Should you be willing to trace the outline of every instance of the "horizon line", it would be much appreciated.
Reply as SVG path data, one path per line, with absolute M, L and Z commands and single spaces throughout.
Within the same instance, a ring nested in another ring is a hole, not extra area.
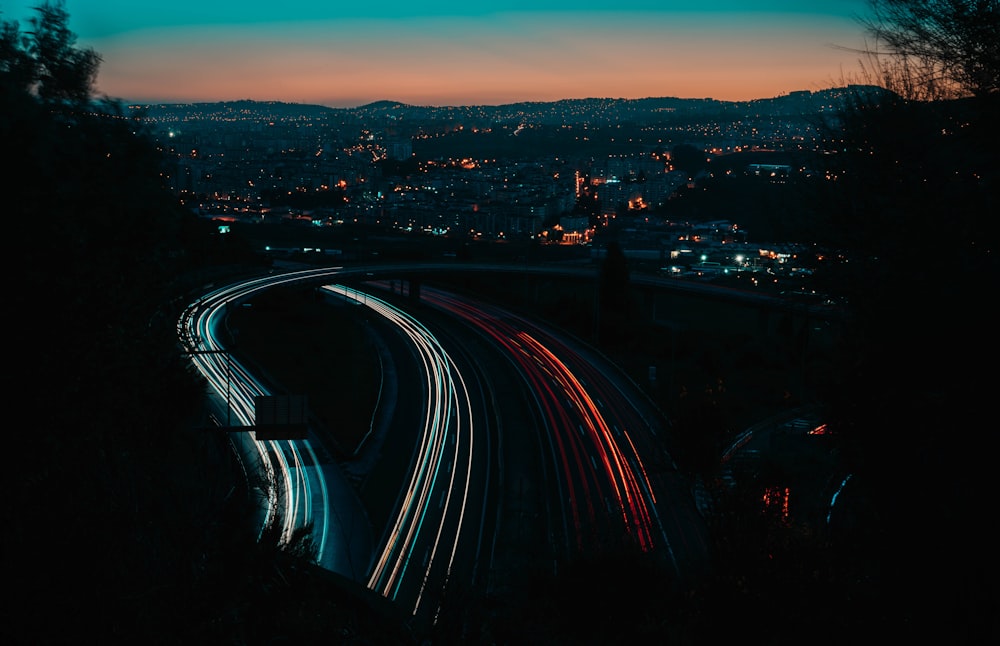
M 873 84 L 848 83 L 844 85 L 832 86 L 818 90 L 802 89 L 772 96 L 741 100 L 723 99 L 716 99 L 712 97 L 682 97 L 669 95 L 637 97 L 632 98 L 604 96 L 576 97 L 548 100 L 525 100 L 502 103 L 418 104 L 392 99 L 380 99 L 350 106 L 340 106 L 317 102 L 271 99 L 257 99 L 246 97 L 237 99 L 193 100 L 157 100 L 159 101 L 116 99 L 127 105 L 192 105 L 222 103 L 239 103 L 243 102 L 309 106 L 326 108 L 334 110 L 351 110 L 363 108 L 378 104 L 392 104 L 415 108 L 442 108 L 500 107 L 524 104 L 550 104 L 577 101 L 640 101 L 660 99 L 668 99 L 684 101 L 710 101 L 720 103 L 747 103 L 777 99 L 803 93 L 809 95 L 832 90 L 840 90 L 863 87 L 885 89 Z

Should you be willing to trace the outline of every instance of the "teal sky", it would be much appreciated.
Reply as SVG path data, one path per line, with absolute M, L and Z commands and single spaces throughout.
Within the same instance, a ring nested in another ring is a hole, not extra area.
M 587 0 L 511 0 L 501 3 L 432 1 L 416 3 L 390 0 L 349 4 L 327 0 L 286 0 L 265 4 L 250 0 L 175 0 L 158 4 L 117 0 L 65 0 L 77 45 L 94 49 L 103 57 L 96 87 L 101 94 L 134 102 L 176 102 L 245 99 L 274 100 L 351 107 L 382 99 L 425 105 L 491 104 L 593 97 L 636 98 L 652 96 L 738 100 L 770 97 L 801 89 L 815 90 L 841 84 L 859 71 L 858 55 L 844 49 L 860 47 L 865 38 L 856 18 L 866 13 L 866 0 L 786 0 L 676 2 L 669 0 L 623 0 L 604 4 Z M 38 0 L 0 0 L 0 19 L 19 21 L 24 29 Z

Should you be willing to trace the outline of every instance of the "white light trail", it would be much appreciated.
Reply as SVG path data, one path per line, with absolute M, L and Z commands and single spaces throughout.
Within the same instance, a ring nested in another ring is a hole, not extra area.
M 440 550 L 446 550 L 447 558 L 442 585 L 451 573 L 467 508 L 472 464 L 474 434 L 470 398 L 464 379 L 451 358 L 434 335 L 414 318 L 392 305 L 371 295 L 340 285 L 327 285 L 323 289 L 340 297 L 351 299 L 368 307 L 401 330 L 417 352 L 423 372 L 426 398 L 422 433 L 417 447 L 412 471 L 395 518 L 369 578 L 368 586 L 389 598 L 398 599 L 404 582 L 409 577 L 420 577 L 412 613 L 416 614 L 420 607 Z M 419 562 L 422 572 L 411 573 L 408 567 Z M 457 529 L 445 535 L 450 523 L 457 523 Z M 436 523 L 436 528 L 428 529 L 427 523 Z M 429 551 L 423 546 L 430 540 Z

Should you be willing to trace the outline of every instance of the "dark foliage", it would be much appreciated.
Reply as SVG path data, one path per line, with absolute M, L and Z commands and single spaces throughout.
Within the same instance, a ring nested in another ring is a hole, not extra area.
M 989 522 L 983 511 L 989 507 L 990 467 L 980 443 L 988 441 L 981 421 L 990 418 L 991 385 L 971 365 L 996 358 L 995 345 L 983 300 L 997 280 L 996 221 L 998 165 L 991 143 L 996 137 L 996 96 L 952 101 L 916 102 L 889 95 L 878 101 L 859 101 L 846 112 L 835 132 L 843 143 L 836 170 L 840 179 L 826 196 L 828 242 L 850 259 L 822 277 L 827 288 L 850 302 L 851 319 L 830 397 L 833 427 L 841 441 L 844 458 L 857 479 L 854 490 L 872 506 L 865 556 L 880 569 L 879 594 L 898 599 L 900 611 L 895 619 L 907 633 L 967 642 L 983 636 L 989 621 L 986 605 L 991 584 L 982 559 L 993 549 L 984 542 Z
M 10 327 L 9 400 L 18 414 L 8 421 L 11 504 L 4 555 L 12 599 L 3 633 L 6 643 L 57 642 L 89 638 L 136 643 L 163 642 L 410 641 L 395 617 L 378 617 L 360 597 L 310 565 L 308 540 L 281 546 L 272 528 L 259 539 L 250 531 L 253 511 L 222 438 L 195 431 L 202 390 L 176 349 L 174 324 L 190 276 L 199 276 L 210 257 L 240 258 L 241 248 L 214 237 L 166 195 L 160 184 L 159 158 L 138 122 L 112 102 L 92 102 L 89 92 L 100 57 L 74 48 L 61 5 L 44 4 L 29 35 L 7 22 L 0 28 L 0 148 L 5 156 L 9 255 L 14 268 L 6 309 L 26 322 Z M 774 644 L 810 641 L 841 643 L 858 635 L 976 644 L 990 637 L 993 610 L 989 430 L 995 349 L 987 306 L 996 281 L 997 92 L 976 80 L 984 91 L 960 101 L 912 102 L 888 96 L 854 104 L 830 130 L 839 141 L 829 193 L 818 193 L 824 242 L 850 260 L 819 276 L 824 289 L 847 298 L 852 318 L 826 393 L 841 464 L 853 474 L 840 514 L 849 520 L 828 534 L 760 511 L 759 492 L 775 475 L 764 469 L 734 489 L 716 492 L 712 526 L 714 569 L 701 585 L 677 591 L 661 564 L 627 551 L 564 564 L 559 573 L 526 573 L 518 602 L 496 609 L 474 594 L 448 608 L 455 620 L 439 627 L 441 641 L 506 641 L 512 643 L 707 643 L 735 639 Z M 689 463 L 706 473 L 727 432 L 716 400 L 705 396 L 684 408 Z M 619 342 L 629 307 L 625 258 L 609 247 L 600 287 L 601 338 Z M 959 76 L 981 70 L 962 61 Z
M 10 499 L 4 555 L 8 595 L 3 633 L 5 643 L 55 643 L 88 639 L 128 643 L 215 642 L 261 643 L 308 634 L 344 635 L 344 627 L 361 623 L 363 608 L 309 568 L 309 545 L 300 541 L 286 545 L 271 531 L 258 538 L 247 484 L 225 437 L 201 429 L 203 385 L 190 370 L 176 340 L 176 322 L 189 288 L 206 280 L 210 258 L 243 259 L 240 249 L 216 239 L 161 186 L 160 156 L 138 121 L 112 101 L 91 101 L 90 90 L 99 59 L 92 51 L 75 49 L 62 4 L 43 4 L 27 32 L 6 21 L 0 31 L 0 150 L 5 158 L 6 238 L 12 277 L 5 296 L 8 315 L 8 435 Z
M 263 202 L 273 207 L 286 207 L 305 210 L 321 208 L 334 208 L 343 206 L 346 201 L 344 190 L 337 189 L 302 192 L 292 192 L 269 189 L 261 192 Z
M 887 86 L 910 98 L 942 98 L 955 95 L 985 97 L 1000 91 L 1000 4 L 994 0 L 868 0 L 870 14 L 861 21 L 870 36 L 875 39 L 872 50 L 875 72 Z
M 689 188 L 685 186 L 678 189 L 672 199 L 665 201 L 657 210 L 670 220 L 695 222 L 738 219 L 742 233 L 748 242 L 767 244 L 812 241 L 815 235 L 815 219 L 811 216 L 814 206 L 814 195 L 822 180 L 798 174 L 779 183 L 748 175 L 745 169 L 754 157 L 738 154 L 714 159 L 707 166 L 712 176 L 704 178 Z M 776 155 L 780 160 L 770 160 L 766 163 L 783 163 L 783 159 Z M 738 218 L 734 217 L 734 205 L 738 205 Z
M 597 339 L 599 344 L 609 347 L 615 347 L 624 345 L 626 332 L 633 308 L 629 286 L 629 271 L 627 259 L 619 243 L 611 241 L 606 244 L 606 255 L 601 264 L 598 286 L 598 304 Z
M 694 177 L 700 172 L 707 169 L 708 163 L 705 152 L 694 146 L 689 144 L 681 144 L 674 147 L 671 152 L 670 158 L 671 164 L 674 169 L 687 172 L 689 177 Z

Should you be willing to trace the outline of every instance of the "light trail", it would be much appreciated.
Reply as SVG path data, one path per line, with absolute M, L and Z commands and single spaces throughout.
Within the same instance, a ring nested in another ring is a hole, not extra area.
M 452 574 L 468 509 L 474 445 L 473 414 L 466 381 L 434 335 L 410 316 L 371 295 L 338 285 L 326 287 L 327 292 L 365 305 L 401 330 L 420 356 L 426 399 L 420 440 L 414 452 L 413 469 L 388 536 L 367 577 L 369 588 L 411 607 L 415 616 L 425 603 L 431 585 L 443 588 Z M 288 272 L 250 280 L 211 291 L 189 306 L 178 321 L 178 334 L 192 361 L 212 389 L 217 409 L 225 408 L 226 425 L 253 426 L 255 396 L 268 394 L 268 388 L 226 350 L 219 338 L 224 328 L 228 307 L 238 306 L 263 290 L 309 282 L 319 285 L 325 279 L 345 274 L 359 275 L 363 268 L 344 273 L 339 267 Z M 332 547 L 330 496 L 316 452 L 309 440 L 259 440 L 250 432 L 246 460 L 264 475 L 268 488 L 261 529 L 280 522 L 282 540 L 289 541 L 297 530 L 312 524 L 318 562 L 323 563 Z M 440 608 L 428 612 L 435 618 Z M 423 563 L 417 553 L 428 556 Z
M 656 497 L 641 457 L 626 426 L 622 423 L 614 432 L 597 402 L 595 383 L 606 381 L 600 374 L 589 377 L 586 386 L 561 356 L 582 365 L 588 362 L 553 337 L 537 338 L 541 331 L 527 332 L 534 327 L 506 311 L 481 304 L 473 305 L 444 292 L 424 287 L 421 293 L 423 300 L 464 319 L 506 349 L 527 380 L 540 405 L 547 425 L 569 504 L 568 513 L 575 536 L 572 542 L 580 550 L 585 549 L 585 542 L 600 540 L 595 536 L 593 499 L 603 490 L 608 492 L 621 525 L 643 551 L 654 549 L 658 541 L 670 548 L 656 508 Z
M 245 301 L 263 290 L 293 284 L 314 276 L 315 270 L 258 278 L 220 288 L 206 294 L 188 307 L 178 321 L 178 334 L 193 362 L 213 392 L 218 408 L 225 407 L 225 424 L 233 426 L 254 426 L 254 397 L 270 394 L 269 389 L 237 360 L 233 358 L 218 338 L 224 327 L 229 307 Z M 259 466 L 268 487 L 260 532 L 273 523 L 280 523 L 282 541 L 289 542 L 298 529 L 312 525 L 312 536 L 316 551 L 317 562 L 327 562 L 331 533 L 330 498 L 327 483 L 316 452 L 310 440 L 257 440 L 254 431 L 247 431 L 250 442 L 243 442 L 245 458 Z M 326 269 L 326 273 L 334 274 L 337 269 Z M 254 454 L 247 455 L 247 443 Z
M 490 463 L 487 429 L 476 430 L 467 380 L 437 338 L 424 326 L 398 308 L 370 294 L 332 283 L 348 276 L 373 276 L 367 267 L 351 269 L 326 268 L 287 272 L 247 281 L 210 292 L 191 305 L 178 322 L 178 333 L 193 361 L 213 389 L 216 405 L 233 425 L 253 425 L 253 398 L 268 393 L 267 387 L 231 356 L 219 340 L 229 307 L 238 306 L 262 290 L 309 282 L 333 295 L 362 304 L 400 330 L 414 351 L 424 390 L 419 436 L 396 510 L 376 554 L 364 556 L 362 579 L 370 588 L 412 610 L 435 618 L 441 607 L 427 593 L 444 591 L 460 553 L 479 554 L 486 508 L 468 516 L 472 488 L 487 501 Z M 554 545 L 563 539 L 569 552 L 601 547 L 603 541 L 626 535 L 645 551 L 665 547 L 677 565 L 657 507 L 665 476 L 661 470 L 653 481 L 642 459 L 652 454 L 649 435 L 656 432 L 631 405 L 624 393 L 584 357 L 551 334 L 499 308 L 476 307 L 424 285 L 421 301 L 460 316 L 501 346 L 528 383 L 546 425 L 549 454 L 558 474 L 552 488 L 564 535 L 553 534 Z M 244 453 L 268 483 L 263 526 L 280 522 L 282 540 L 290 540 L 298 529 L 311 524 L 319 562 L 346 546 L 334 545 L 330 493 L 311 440 L 259 440 L 247 432 Z M 464 525 L 474 516 L 480 535 L 476 541 Z M 481 435 L 479 454 L 474 453 L 476 435 Z M 678 526 L 676 505 L 667 503 Z M 359 576 L 352 568 L 344 574 Z
M 391 599 L 403 602 L 403 588 L 410 590 L 415 579 L 416 591 L 412 599 L 412 615 L 419 612 L 429 584 L 440 581 L 443 588 L 451 575 L 468 508 L 474 444 L 472 406 L 465 380 L 450 356 L 433 333 L 411 316 L 387 302 L 372 295 L 341 285 L 326 285 L 322 289 L 333 295 L 360 303 L 384 318 L 402 332 L 419 357 L 425 393 L 423 424 L 408 483 L 405 487 L 396 514 L 369 576 L 368 587 Z M 446 555 L 443 574 L 437 579 L 432 574 L 441 551 Z

